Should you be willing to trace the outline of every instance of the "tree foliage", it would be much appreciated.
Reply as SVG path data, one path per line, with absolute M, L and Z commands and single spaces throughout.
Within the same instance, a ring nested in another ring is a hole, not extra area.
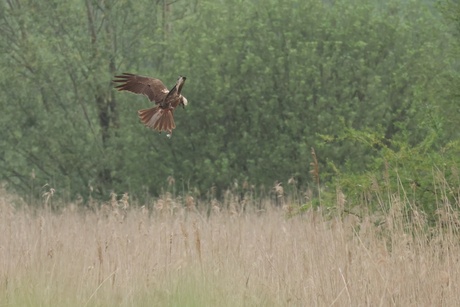
M 0 101 L 4 115 L 1 120 L 0 174 L 2 179 L 19 192 L 37 194 L 40 186 L 47 183 L 75 198 L 76 193 L 88 194 L 88 186 L 106 197 L 111 189 L 119 192 L 128 191 L 140 197 L 146 193 L 157 193 L 166 186 L 166 177 L 175 178 L 175 184 L 185 190 L 197 189 L 199 195 L 214 186 L 220 190 L 235 182 L 247 181 L 256 186 L 270 186 L 277 180 L 285 182 L 292 177 L 303 187 L 313 181 L 308 172 L 311 147 L 315 147 L 326 183 L 338 170 L 363 171 L 382 155 L 379 145 L 370 146 L 343 135 L 344 131 L 371 131 L 381 137 L 385 146 L 391 146 L 393 140 L 402 140 L 411 146 L 417 145 L 438 129 L 437 139 L 452 139 L 457 129 L 440 129 L 441 118 L 456 119 L 450 111 L 445 118 L 444 110 L 456 108 L 441 89 L 451 70 L 449 59 L 451 37 L 438 11 L 428 2 L 396 0 L 385 1 L 259 0 L 199 1 L 107 1 L 91 0 L 66 2 L 9 0 L 0 4 L 1 58 Z M 146 98 L 113 91 L 111 81 L 113 74 L 126 71 L 158 77 L 171 86 L 179 74 L 189 77 L 182 93 L 189 99 L 189 107 L 175 112 L 177 127 L 171 140 L 142 127 L 136 118 L 136 110 L 148 105 Z

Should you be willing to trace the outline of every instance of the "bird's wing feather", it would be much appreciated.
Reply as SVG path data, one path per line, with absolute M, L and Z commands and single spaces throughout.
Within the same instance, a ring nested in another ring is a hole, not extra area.
M 120 91 L 128 91 L 137 94 L 141 94 L 147 96 L 150 100 L 154 102 L 159 103 L 164 99 L 169 92 L 168 90 L 161 80 L 128 73 L 124 73 L 121 75 L 117 75 L 112 82 L 121 83 L 115 87 Z
M 182 75 L 176 83 L 177 94 L 178 93 L 180 95 L 186 79 L 186 77 L 182 77 Z

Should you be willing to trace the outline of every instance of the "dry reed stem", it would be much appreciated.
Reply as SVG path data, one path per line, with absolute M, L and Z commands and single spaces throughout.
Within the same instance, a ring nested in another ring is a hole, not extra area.
M 321 205 L 321 192 L 320 181 L 319 164 L 317 158 L 316 153 L 313 147 L 311 149 L 311 155 L 313 160 L 314 161 L 310 163 L 310 166 L 313 168 L 310 170 L 310 174 L 314 177 L 318 192 L 318 198 Z

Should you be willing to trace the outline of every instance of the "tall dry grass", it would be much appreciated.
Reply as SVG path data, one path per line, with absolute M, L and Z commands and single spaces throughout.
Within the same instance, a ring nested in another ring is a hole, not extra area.
M 321 211 L 311 211 L 288 218 L 285 210 L 262 202 L 257 210 L 247 206 L 243 212 L 241 203 L 234 203 L 224 206 L 216 201 L 212 203 L 209 217 L 198 209 L 204 207 L 190 197 L 183 199 L 165 196 L 146 206 L 130 206 L 127 196 L 119 201 L 114 197 L 112 202 L 92 210 L 82 210 L 68 204 L 58 214 L 46 209 L 33 210 L 26 206 L 15 207 L 11 198 L 4 194 L 0 202 L 0 306 L 460 306 L 460 255 L 459 236 L 450 210 L 445 210 L 445 222 L 428 230 L 423 220 L 409 222 L 403 216 L 404 200 L 395 195 L 387 197 L 392 209 L 377 224 L 372 216 L 360 218 L 351 215 L 326 219 Z M 343 195 L 338 194 L 337 202 L 343 202 Z

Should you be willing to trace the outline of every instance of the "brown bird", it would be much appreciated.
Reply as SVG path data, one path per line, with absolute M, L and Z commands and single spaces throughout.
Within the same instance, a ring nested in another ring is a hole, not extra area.
M 160 79 L 146 77 L 128 73 L 122 73 L 124 74 L 115 76 L 113 82 L 120 84 L 115 87 L 119 91 L 128 91 L 137 94 L 142 94 L 148 97 L 150 101 L 155 103 L 154 107 L 147 109 L 139 110 L 138 113 L 140 119 L 146 126 L 160 132 L 165 131 L 168 137 L 172 136 L 172 131 L 175 127 L 173 115 L 175 108 L 180 105 L 184 107 L 188 104 L 187 99 L 181 95 L 181 91 L 186 79 L 186 76 L 179 76 L 174 87 L 169 91 Z

